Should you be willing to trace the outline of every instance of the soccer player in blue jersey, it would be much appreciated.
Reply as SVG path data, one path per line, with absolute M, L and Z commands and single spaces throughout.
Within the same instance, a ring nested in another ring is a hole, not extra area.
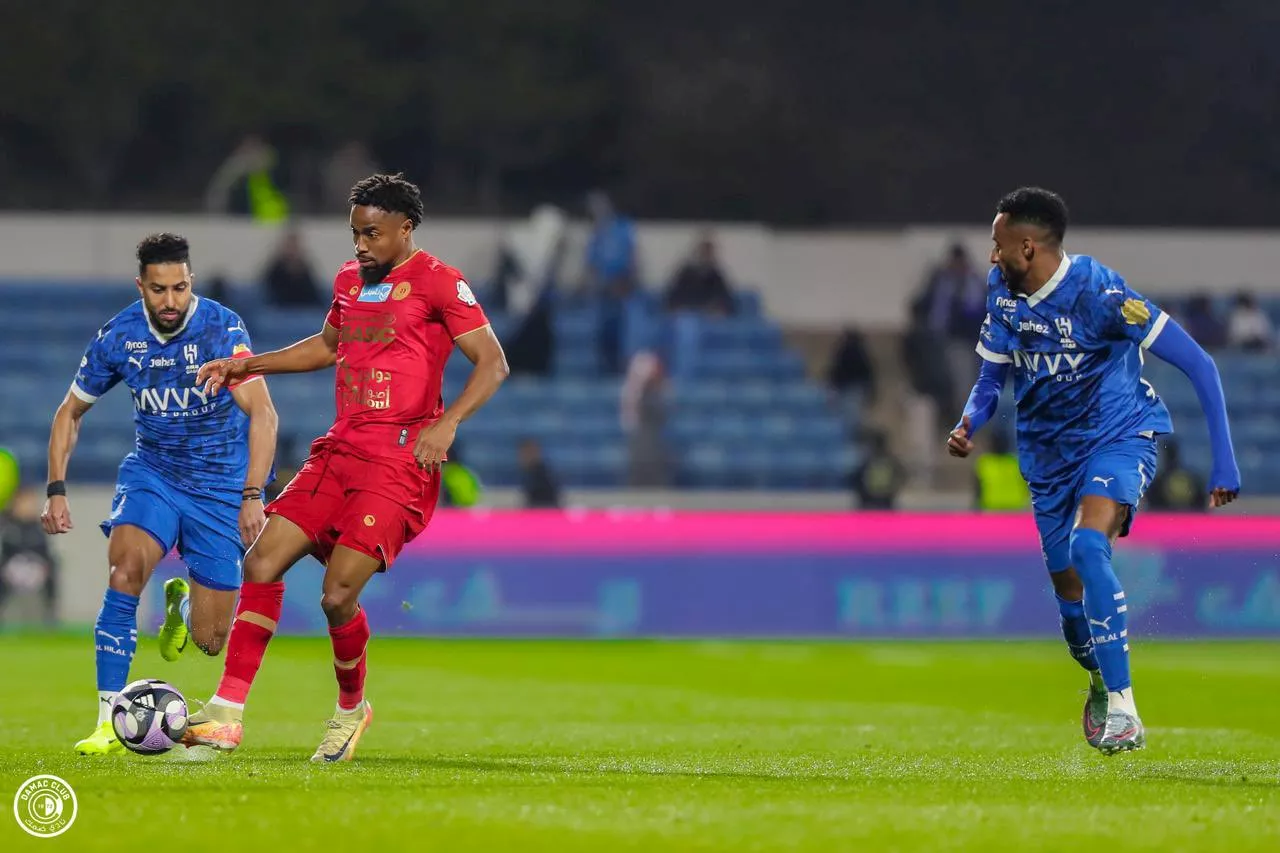
M 1170 414 L 1152 386 L 1141 377 L 1144 350 L 1178 367 L 1193 383 L 1208 421 L 1214 459 L 1206 499 L 1214 508 L 1231 502 L 1240 490 L 1240 475 L 1233 452 L 1223 392 L 1215 363 L 1174 320 L 1134 290 L 1116 273 L 1089 256 L 1068 256 L 1063 249 L 1068 210 L 1060 196 L 1040 188 L 1020 188 L 1000 200 L 993 226 L 986 316 L 977 345 L 982 367 L 961 420 L 947 440 L 950 454 L 963 458 L 973 451 L 972 437 L 994 413 L 1008 372 L 1013 370 L 1020 469 L 1028 483 L 1045 561 L 1060 605 L 1061 626 L 1071 654 L 1090 674 L 1090 692 L 1082 715 L 1088 743 L 1106 754 L 1142 748 L 1146 735 L 1135 704 L 1130 674 L 1126 598 L 1111 565 L 1113 541 L 1127 535 L 1142 496 L 1156 474 L 1157 435 L 1172 433 Z
M 242 555 L 265 524 L 261 494 L 271 475 L 278 420 L 264 381 L 247 376 L 226 395 L 207 395 L 195 381 L 201 363 L 223 357 L 246 358 L 252 354 L 249 336 L 241 318 L 222 305 L 193 294 L 188 242 L 176 234 L 155 234 L 139 243 L 137 288 L 141 297 L 103 326 L 85 352 L 72 385 L 54 417 L 50 434 L 48 500 L 41 520 L 48 534 L 64 533 L 73 527 L 64 479 L 83 416 L 100 396 L 123 380 L 133 396 L 137 436 L 135 448 L 121 463 L 110 517 L 100 525 L 108 541 L 109 582 L 94 630 L 99 714 L 96 730 L 74 746 L 81 755 L 103 755 L 123 750 L 108 719 L 111 700 L 125 685 L 136 646 L 138 598 L 159 561 L 176 545 L 187 566 L 191 584 L 179 577 L 166 582 L 166 617 L 158 641 L 165 660 L 176 660 L 190 638 L 208 655 L 217 655 L 227 637 L 240 583 Z

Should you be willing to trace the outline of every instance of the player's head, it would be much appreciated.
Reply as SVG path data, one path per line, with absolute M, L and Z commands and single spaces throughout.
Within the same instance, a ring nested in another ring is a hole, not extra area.
M 419 188 L 399 174 L 375 174 L 355 184 L 349 198 L 351 206 L 350 223 L 361 275 L 366 282 L 380 282 L 395 264 L 405 259 L 413 250 L 413 231 L 423 220 L 423 206 Z
M 158 233 L 147 236 L 137 246 L 139 273 L 136 281 L 145 308 L 154 327 L 162 333 L 174 332 L 180 327 L 191 305 L 193 276 L 190 262 L 188 241 L 180 235 L 169 233 Z
M 993 246 L 990 259 L 992 264 L 998 266 L 1011 287 L 1019 287 L 1034 266 L 1056 267 L 1060 261 L 1062 244 L 1068 221 L 1068 212 L 1065 202 L 1056 193 L 1036 187 L 1023 187 L 1004 196 L 997 204 L 997 213 L 992 228 Z

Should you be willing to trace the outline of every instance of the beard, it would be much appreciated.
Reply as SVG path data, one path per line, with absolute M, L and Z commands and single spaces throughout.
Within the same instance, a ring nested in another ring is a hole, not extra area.
M 166 320 L 162 318 L 147 304 L 146 310 L 152 325 L 159 331 L 165 334 L 169 334 L 176 331 L 182 324 L 190 310 L 189 306 L 186 312 L 181 312 L 172 320 Z
M 361 266 L 358 268 L 361 279 L 364 284 L 374 284 L 381 283 L 389 274 L 392 268 L 392 264 L 380 264 L 370 267 Z
M 1020 290 L 1026 279 L 1027 270 L 1017 271 L 1001 265 L 1000 270 L 1006 283 L 1011 290 Z

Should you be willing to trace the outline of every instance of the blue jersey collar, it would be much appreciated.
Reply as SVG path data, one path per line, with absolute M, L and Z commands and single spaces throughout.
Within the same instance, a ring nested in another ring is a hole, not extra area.
M 152 335 L 159 343 L 166 344 L 183 332 L 198 309 L 199 297 L 193 294 L 191 304 L 181 324 L 174 332 L 166 334 L 158 331 L 152 322 L 150 314 L 145 305 L 142 306 L 145 320 Z
M 1026 297 L 1028 306 L 1033 307 L 1047 299 L 1065 278 L 1071 265 L 1072 260 L 1070 256 L 1064 253 L 1062 260 L 1054 275 L 1036 292 Z

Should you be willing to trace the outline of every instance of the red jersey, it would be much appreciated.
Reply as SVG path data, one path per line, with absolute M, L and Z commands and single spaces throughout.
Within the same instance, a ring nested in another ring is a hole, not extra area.
M 444 367 L 457 337 L 484 327 L 489 322 L 460 272 L 421 250 L 390 271 L 382 283 L 364 284 L 357 261 L 346 262 L 335 277 L 333 301 L 325 321 L 339 331 L 336 370 L 336 421 L 326 437 L 343 441 L 375 457 L 411 453 L 419 430 L 439 419 L 443 412 L 442 389 Z

